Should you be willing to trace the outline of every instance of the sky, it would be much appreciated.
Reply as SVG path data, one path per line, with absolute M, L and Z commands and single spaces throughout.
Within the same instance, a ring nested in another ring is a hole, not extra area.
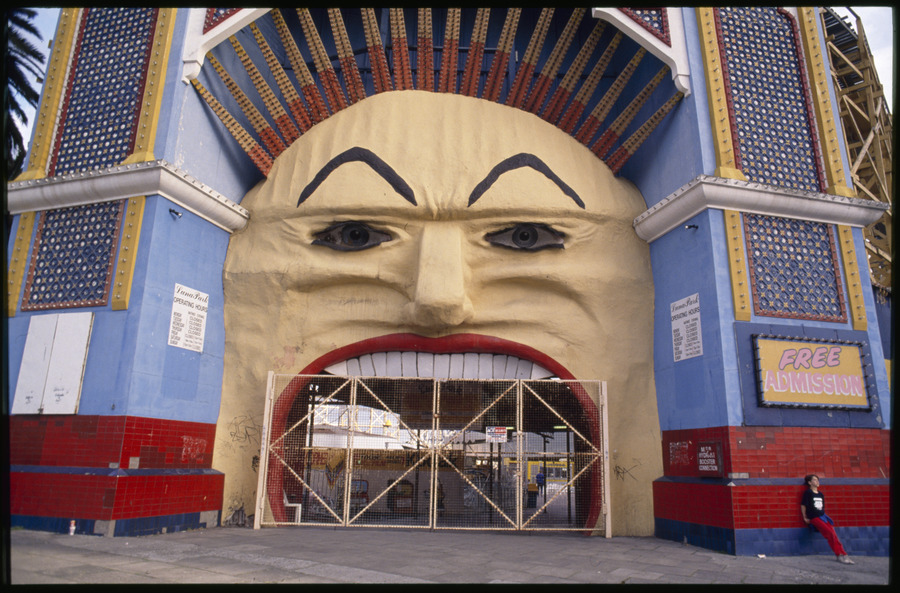
M 893 114 L 893 78 L 894 32 L 893 9 L 887 6 L 853 6 L 848 8 L 842 7 L 832 7 L 839 15 L 848 16 L 852 28 L 856 30 L 856 18 L 850 11 L 861 17 L 870 48 L 875 58 L 876 70 L 883 86 L 889 109 Z M 48 42 L 53 38 L 59 13 L 59 8 L 37 8 L 38 15 L 34 23 L 42 35 L 43 41 L 40 47 L 49 54 Z M 24 138 L 30 138 L 30 126 Z M 33 115 L 29 114 L 29 125 L 33 120 Z

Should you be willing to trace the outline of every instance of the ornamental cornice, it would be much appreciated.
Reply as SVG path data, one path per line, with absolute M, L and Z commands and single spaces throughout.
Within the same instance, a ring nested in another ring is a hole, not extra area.
M 233 232 L 244 227 L 249 219 L 249 211 L 165 161 L 157 160 L 38 179 L 7 183 L 7 208 L 11 214 L 70 207 L 142 196 L 159 195 L 228 232 Z
M 791 189 L 746 181 L 701 175 L 685 185 L 634 219 L 633 225 L 638 235 L 648 242 L 652 242 L 706 209 L 728 210 L 858 227 L 864 227 L 880 219 L 889 205 L 874 201 Z

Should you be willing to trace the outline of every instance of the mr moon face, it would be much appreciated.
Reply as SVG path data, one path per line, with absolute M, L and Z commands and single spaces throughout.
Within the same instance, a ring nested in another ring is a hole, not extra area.
M 613 515 L 615 532 L 653 533 L 649 481 L 662 474 L 652 365 L 652 310 L 654 309 L 648 247 L 633 231 L 632 221 L 645 207 L 640 195 L 576 140 L 537 116 L 476 98 L 417 91 L 379 93 L 318 123 L 277 159 L 269 177 L 242 200 L 251 213 L 250 224 L 232 237 L 224 267 L 226 352 L 221 422 L 261 407 L 266 373 L 396 374 L 385 371 L 387 352 L 400 353 L 406 361 L 430 359 L 409 354 L 494 354 L 514 363 L 491 371 L 494 379 L 520 376 L 526 366 L 531 378 L 606 379 L 609 382 L 610 450 L 627 451 L 629 467 L 636 460 L 648 471 L 642 491 L 622 492 L 637 510 Z M 228 452 L 218 454 L 216 466 L 226 472 L 226 502 L 240 479 Z M 431 362 L 408 363 L 400 369 L 403 376 L 447 376 Z M 246 491 L 255 488 L 255 476 L 248 476 Z

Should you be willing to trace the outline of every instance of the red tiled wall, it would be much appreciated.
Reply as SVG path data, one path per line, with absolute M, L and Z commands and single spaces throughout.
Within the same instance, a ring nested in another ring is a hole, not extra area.
M 746 485 L 728 486 L 718 483 L 655 482 L 654 487 L 654 516 L 659 518 L 732 529 L 803 528 L 799 507 L 805 485 Z M 821 489 L 826 497 L 826 511 L 838 526 L 853 527 L 885 526 L 890 524 L 890 489 L 888 485 L 830 484 L 824 483 Z
M 734 507 L 734 527 L 738 529 L 745 528 L 790 528 L 803 526 L 799 508 L 802 495 L 806 487 L 801 486 L 752 486 L 735 488 L 733 493 Z M 838 526 L 853 526 L 857 527 L 889 525 L 889 487 L 880 485 L 864 485 L 854 484 L 828 485 L 826 481 L 820 488 L 826 498 L 826 512 Z
M 216 424 L 122 416 L 28 416 L 11 416 L 9 420 L 10 457 L 10 512 L 15 515 L 111 520 L 179 514 L 221 509 L 224 477 L 220 472 L 201 472 L 211 467 Z M 116 468 L 132 474 L 115 476 Z
M 656 518 L 677 520 L 678 521 L 733 529 L 732 504 L 732 489 L 721 484 L 712 484 L 665 482 L 656 481 L 653 485 L 654 514 Z
M 168 515 L 221 509 L 224 475 L 220 473 L 205 475 L 105 476 L 56 473 L 10 472 L 10 514 L 17 515 L 55 517 L 68 517 L 80 519 L 109 520 Z
M 715 427 L 663 432 L 664 473 L 674 481 L 661 480 L 654 483 L 654 515 L 658 518 L 735 529 L 790 528 L 803 527 L 799 511 L 800 499 L 805 488 L 803 476 L 814 473 L 821 477 L 826 498 L 826 510 L 838 525 L 863 527 L 889 525 L 890 487 L 886 484 L 866 484 L 828 483 L 829 479 L 858 480 L 890 478 L 890 430 L 811 427 Z M 722 448 L 722 476 L 734 475 L 758 481 L 754 483 L 743 483 L 737 478 L 730 487 L 718 480 L 703 483 L 692 478 L 709 477 L 698 472 L 697 449 L 700 442 L 718 442 Z M 770 479 L 775 483 L 758 483 Z
M 702 477 L 697 470 L 697 443 L 703 441 L 714 441 L 722 444 L 724 474 L 745 473 L 751 478 L 801 478 L 809 473 L 816 473 L 823 477 L 882 478 L 890 476 L 890 430 L 810 427 L 712 427 L 714 428 L 665 431 L 663 437 L 664 475 Z
M 125 416 L 11 416 L 9 420 L 10 460 L 11 465 L 34 465 L 64 467 L 131 467 L 146 468 L 211 468 L 215 431 L 215 424 L 210 424 Z

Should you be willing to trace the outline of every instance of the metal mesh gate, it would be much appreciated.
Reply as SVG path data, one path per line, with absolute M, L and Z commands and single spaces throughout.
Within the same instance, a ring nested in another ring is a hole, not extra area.
M 262 450 L 255 526 L 311 524 L 321 525 L 512 530 L 595 530 L 610 536 L 605 381 L 497 380 L 276 375 L 270 373 Z

